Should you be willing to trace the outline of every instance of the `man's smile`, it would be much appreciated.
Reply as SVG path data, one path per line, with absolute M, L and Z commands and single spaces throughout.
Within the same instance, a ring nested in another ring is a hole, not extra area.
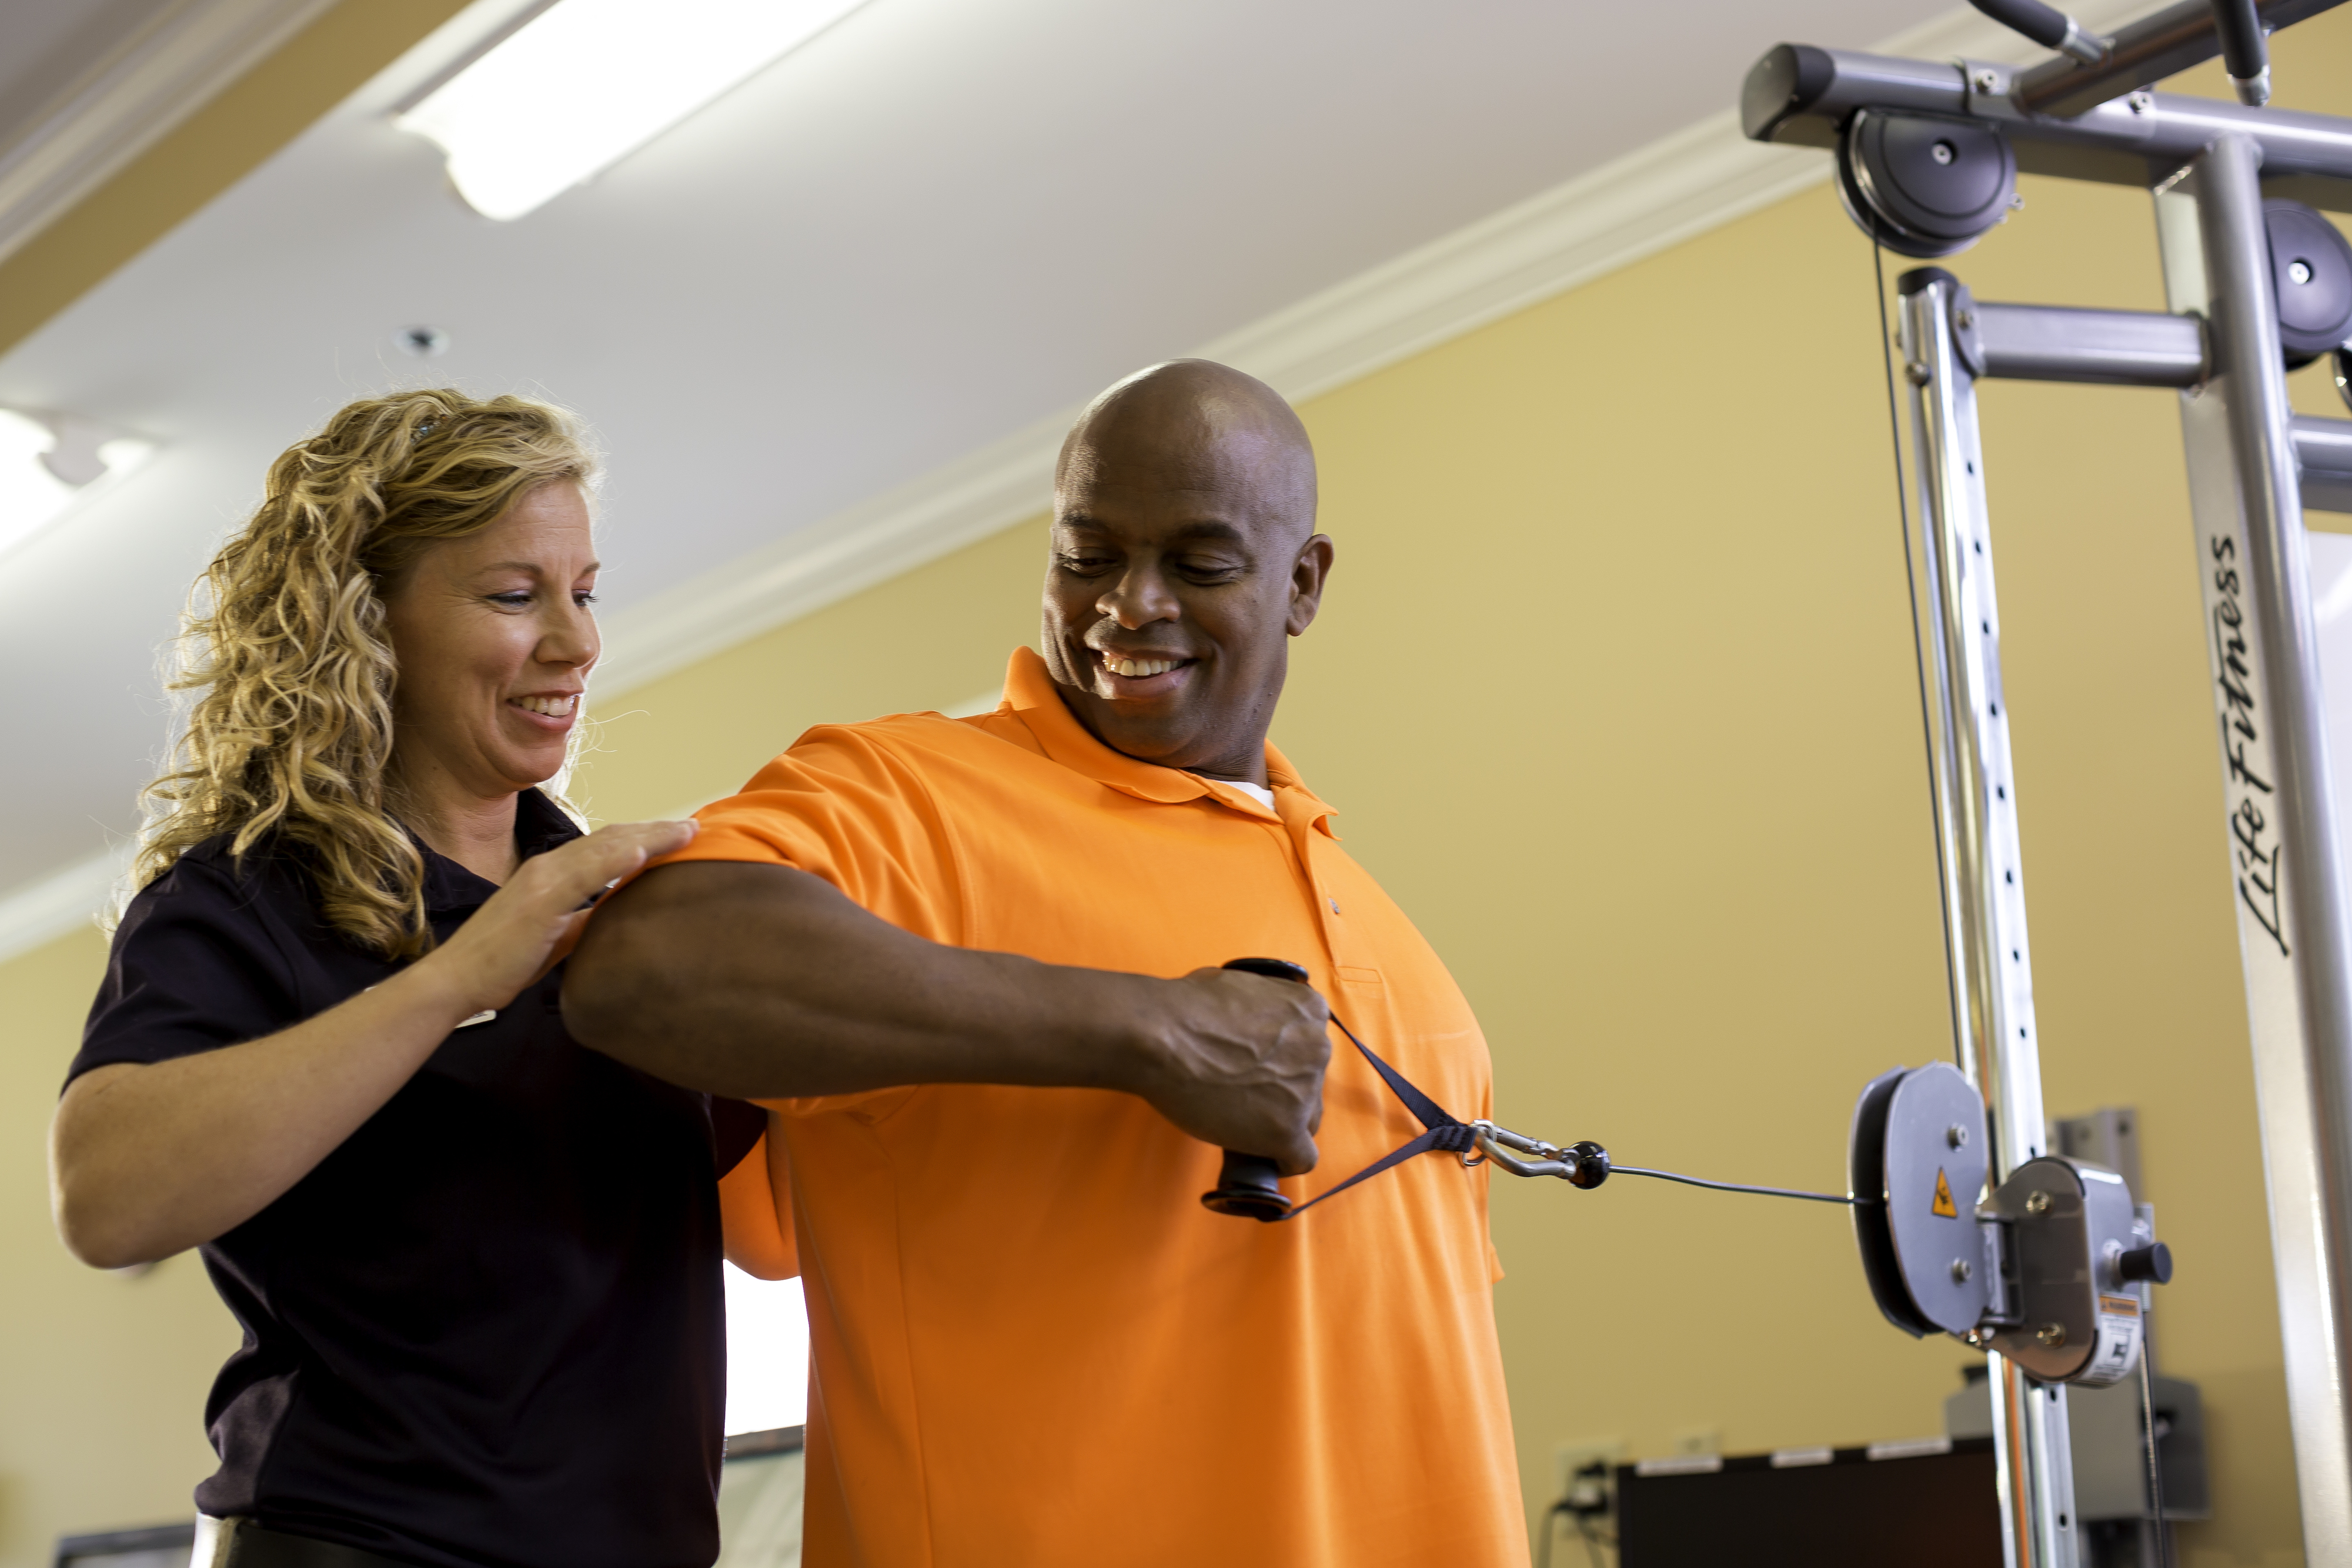
M 1090 649 L 1097 672 L 1097 691 L 1103 696 L 1114 699 L 1136 700 L 1170 694 L 1189 682 L 1189 673 L 1200 661 L 1167 651 L 1150 650 L 1129 652 Z

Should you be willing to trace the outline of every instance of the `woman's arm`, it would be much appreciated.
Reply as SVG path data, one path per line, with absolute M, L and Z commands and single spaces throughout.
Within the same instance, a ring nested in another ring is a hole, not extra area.
M 445 944 L 383 983 L 298 1025 L 260 1040 L 152 1064 L 117 1063 L 89 1070 L 68 1086 L 51 1125 L 52 1205 L 60 1235 L 78 1258 L 96 1267 L 120 1267 L 165 1257 L 230 1230 L 281 1196 L 388 1101 L 460 1021 L 478 1011 L 503 1007 L 568 952 L 586 918 L 582 904 L 601 887 L 691 840 L 694 823 L 659 822 L 613 826 L 531 859 Z

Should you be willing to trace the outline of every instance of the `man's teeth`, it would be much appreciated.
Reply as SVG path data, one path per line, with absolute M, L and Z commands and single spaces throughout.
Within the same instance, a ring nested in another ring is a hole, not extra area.
M 1103 662 L 1106 669 L 1111 673 L 1126 677 L 1136 678 L 1156 675 L 1172 670 L 1181 661 L 1167 659 L 1129 659 L 1105 654 Z
M 553 697 L 527 696 L 511 699 L 519 706 L 530 711 L 548 716 L 562 717 L 572 715 L 578 701 L 577 694 Z

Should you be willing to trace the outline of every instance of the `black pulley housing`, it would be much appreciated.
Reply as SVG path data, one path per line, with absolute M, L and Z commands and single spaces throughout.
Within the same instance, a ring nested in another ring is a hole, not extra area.
M 2263 203 L 2283 347 L 2289 368 L 2298 368 L 2344 346 L 2352 336 L 2352 244 L 2317 211 L 2298 202 L 2274 198 Z
M 2014 203 L 2016 173 L 2015 155 L 1999 128 L 1979 120 L 1864 110 L 1852 116 L 1841 135 L 1837 161 L 1839 192 L 1851 217 L 1880 244 L 1905 256 L 1930 259 L 1960 252 L 2005 218 Z

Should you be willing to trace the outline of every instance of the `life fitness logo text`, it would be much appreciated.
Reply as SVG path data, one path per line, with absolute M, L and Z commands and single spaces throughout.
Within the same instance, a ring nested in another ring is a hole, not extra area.
M 2271 814 L 2275 810 L 2275 787 L 2252 766 L 2263 744 L 2257 722 L 2262 716 L 2254 691 L 2235 538 L 2222 534 L 2209 541 L 2213 562 L 2211 626 L 2221 707 L 2220 717 L 2238 890 L 2243 904 L 2284 956 L 2289 955 L 2281 910 L 2281 841 Z

